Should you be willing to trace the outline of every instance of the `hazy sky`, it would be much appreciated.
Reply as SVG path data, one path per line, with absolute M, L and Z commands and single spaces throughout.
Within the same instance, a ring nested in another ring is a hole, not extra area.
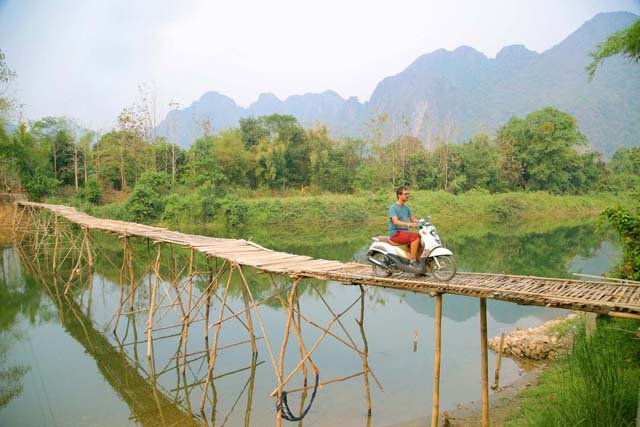
M 434 1 L 324 0 L 320 1 L 288 0 L 254 1 L 152 0 L 0 0 L 0 45 L 8 64 L 19 76 L 9 89 L 22 105 L 24 119 L 35 119 L 49 115 L 66 115 L 91 128 L 106 128 L 113 124 L 119 112 L 136 101 L 140 84 L 145 83 L 154 88 L 158 120 L 164 117 L 172 100 L 185 108 L 207 91 L 215 90 L 230 97 L 243 106 L 248 106 L 263 92 L 272 92 L 281 99 L 291 95 L 332 89 L 343 97 L 356 96 L 362 101 L 368 100 L 377 83 L 385 77 L 399 73 L 420 55 L 442 48 L 450 50 L 466 44 L 492 57 L 505 45 L 522 44 L 539 53 L 555 45 L 599 12 L 624 10 L 640 15 L 640 0 L 530 0 Z

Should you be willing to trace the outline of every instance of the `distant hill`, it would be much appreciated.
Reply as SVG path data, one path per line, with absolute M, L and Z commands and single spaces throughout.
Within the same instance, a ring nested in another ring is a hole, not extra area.
M 557 45 L 539 54 L 519 45 L 504 47 L 493 60 L 470 47 L 462 46 L 450 52 L 442 49 L 421 56 L 399 74 L 385 78 L 377 86 L 368 102 L 362 103 L 354 97 L 345 100 L 331 90 L 316 94 L 295 95 L 281 101 L 272 94 L 263 94 L 245 110 L 229 98 L 216 92 L 208 92 L 186 109 L 171 111 L 158 128 L 159 133 L 178 141 L 184 148 L 202 134 L 201 122 L 207 118 L 216 130 L 237 126 L 240 118 L 278 113 L 294 115 L 306 128 L 318 122 L 327 124 L 333 136 L 366 136 L 368 120 L 378 114 L 387 113 L 399 122 L 401 117 L 407 117 L 406 130 L 431 145 L 435 135 L 444 134 L 457 141 L 467 141 L 473 134 L 483 131 L 492 133 L 513 116 L 522 116 L 546 106 L 553 106 L 576 117 L 582 132 L 586 134 L 592 148 L 610 156 L 618 147 L 640 145 L 640 66 L 620 57 L 607 59 L 592 82 L 588 82 L 585 66 L 591 61 L 588 52 L 609 35 L 632 24 L 639 16 L 624 12 L 598 14 Z

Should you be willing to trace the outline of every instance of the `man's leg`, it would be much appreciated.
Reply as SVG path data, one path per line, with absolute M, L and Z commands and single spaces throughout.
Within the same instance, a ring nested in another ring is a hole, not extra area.
M 420 244 L 420 238 L 417 238 L 410 243 L 410 248 L 411 258 L 417 262 L 418 260 L 418 252 Z

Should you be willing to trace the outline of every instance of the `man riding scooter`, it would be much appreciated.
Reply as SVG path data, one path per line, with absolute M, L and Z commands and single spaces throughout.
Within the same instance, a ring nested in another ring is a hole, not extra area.
M 389 237 L 392 242 L 397 245 L 401 245 L 405 244 L 409 246 L 411 259 L 410 266 L 418 271 L 418 253 L 420 245 L 420 237 L 419 233 L 408 231 L 410 226 L 414 226 L 419 221 L 412 214 L 407 204 L 410 194 L 408 188 L 403 186 L 396 190 L 397 201 L 389 207 Z

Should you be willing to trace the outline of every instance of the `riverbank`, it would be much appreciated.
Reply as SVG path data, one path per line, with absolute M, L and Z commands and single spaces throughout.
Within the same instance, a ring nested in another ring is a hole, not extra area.
M 386 217 L 388 206 L 396 200 L 392 192 L 385 191 L 375 193 L 303 195 L 256 197 L 249 196 L 226 198 L 222 200 L 213 199 L 206 206 L 176 205 L 163 205 L 162 200 L 154 200 L 153 208 L 159 214 L 132 218 L 134 210 L 128 208 L 127 201 L 100 206 L 86 204 L 79 207 L 94 216 L 165 225 L 174 227 L 184 225 L 201 225 L 213 228 L 241 228 L 247 226 L 264 226 L 281 225 L 362 223 Z M 443 191 L 412 191 L 410 206 L 416 216 L 431 215 L 434 222 L 462 223 L 513 224 L 543 217 L 552 217 L 556 218 L 580 215 L 597 215 L 608 207 L 623 203 L 628 196 L 610 193 L 596 193 L 578 196 L 556 195 L 540 192 L 527 192 L 492 194 L 480 191 L 471 191 L 457 196 Z M 199 217 L 198 212 L 208 211 L 207 217 Z M 144 199 L 136 202 L 144 206 Z

